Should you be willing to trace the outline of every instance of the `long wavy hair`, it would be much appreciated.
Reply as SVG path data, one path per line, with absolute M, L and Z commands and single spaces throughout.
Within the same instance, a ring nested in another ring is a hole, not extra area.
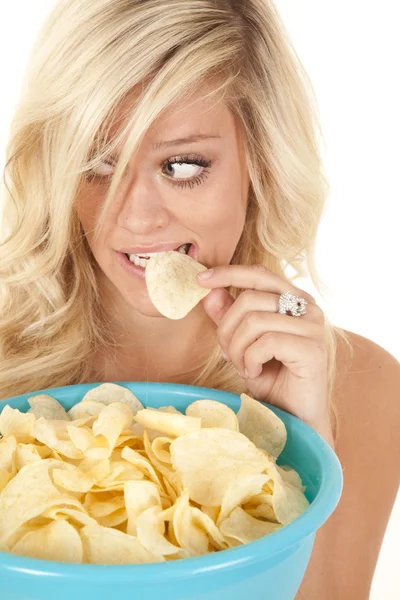
M 90 381 L 89 359 L 99 348 L 110 355 L 117 346 L 102 306 L 95 274 L 95 264 L 76 211 L 76 198 L 83 178 L 123 142 L 123 148 L 98 224 L 100 228 L 130 158 L 151 124 L 174 101 L 186 97 L 205 82 L 215 82 L 206 97 L 222 98 L 239 119 L 244 133 L 245 152 L 250 179 L 246 223 L 231 263 L 261 264 L 289 281 L 307 274 L 320 292 L 323 286 L 316 271 L 314 256 L 316 236 L 329 188 L 323 172 L 319 143 L 322 139 L 315 92 L 274 5 L 270 0 L 98 0 L 91 2 L 60 0 L 41 28 L 28 61 L 20 98 L 11 123 L 2 186 L 3 213 L 0 252 L 0 399 L 40 389 Z M 214 351 L 191 383 L 236 392 L 246 391 L 246 382 L 222 359 L 217 342 Z M 346 333 L 326 320 L 329 390 L 332 419 L 336 416 L 333 392 L 338 334 L 346 341 Z M 113 141 L 105 140 L 121 104 L 134 91 L 136 95 L 134 109 Z M 289 267 L 295 272 L 291 278 L 285 273 Z M 240 292 L 231 288 L 234 298 Z

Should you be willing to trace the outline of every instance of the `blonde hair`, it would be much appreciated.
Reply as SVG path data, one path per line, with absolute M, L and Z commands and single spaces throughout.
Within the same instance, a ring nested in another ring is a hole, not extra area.
M 90 381 L 89 360 L 95 350 L 114 351 L 115 346 L 99 296 L 92 256 L 74 206 L 81 179 L 123 141 L 124 145 L 99 222 L 99 228 L 134 150 L 153 121 L 174 101 L 182 98 L 205 82 L 216 82 L 206 97 L 221 97 L 239 119 L 244 135 L 244 144 L 250 179 L 246 225 L 231 263 L 261 264 L 289 281 L 284 268 L 292 266 L 297 277 L 308 272 L 317 289 L 321 288 L 314 261 L 315 241 L 328 190 L 318 150 L 318 113 L 312 86 L 271 0 L 99 0 L 92 2 L 61 0 L 44 23 L 31 53 L 23 83 L 21 99 L 12 120 L 4 170 L 3 237 L 0 249 L 0 362 L 0 399 L 44 388 Z M 246 383 L 226 361 L 222 360 L 218 345 L 192 383 L 239 393 L 246 390 Z M 345 339 L 345 332 L 326 321 L 326 336 L 329 359 L 329 391 L 333 418 L 336 410 L 332 396 L 335 374 L 337 334 Z M 113 141 L 106 142 L 107 127 L 111 127 L 120 104 L 134 91 L 137 95 L 134 109 Z M 239 290 L 229 290 L 236 297 Z

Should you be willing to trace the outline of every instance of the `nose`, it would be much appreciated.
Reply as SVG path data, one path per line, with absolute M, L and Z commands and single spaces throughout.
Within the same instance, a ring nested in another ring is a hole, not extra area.
M 168 224 L 170 220 L 170 216 L 163 200 L 154 187 L 143 181 L 136 180 L 132 187 L 128 190 L 118 214 L 117 222 L 120 227 L 127 229 L 131 232 L 140 235 L 145 235 L 152 232 L 155 229 L 165 228 Z

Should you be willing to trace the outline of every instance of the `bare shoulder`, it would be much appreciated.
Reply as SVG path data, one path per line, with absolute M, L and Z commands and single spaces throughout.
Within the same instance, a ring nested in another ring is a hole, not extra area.
M 386 528 L 395 499 L 399 481 L 399 470 L 400 438 L 398 434 L 400 421 L 400 364 L 394 356 L 373 341 L 351 332 L 346 332 L 351 343 L 351 355 L 342 340 L 338 338 L 337 361 L 337 375 L 335 385 L 335 400 L 338 410 L 338 434 L 336 442 L 336 451 L 343 468 L 344 484 L 342 497 L 336 510 L 327 522 L 317 533 L 311 560 L 296 600 L 337 600 L 368 600 L 375 567 Z

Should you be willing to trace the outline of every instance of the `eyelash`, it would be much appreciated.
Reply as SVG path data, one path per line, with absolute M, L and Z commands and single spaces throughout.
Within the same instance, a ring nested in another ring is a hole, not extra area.
M 168 180 L 172 185 L 184 188 L 188 186 L 192 189 L 196 185 L 200 185 L 208 176 L 210 172 L 210 168 L 212 164 L 212 161 L 208 161 L 199 157 L 191 157 L 187 155 L 183 156 L 177 156 L 166 160 L 163 166 L 167 166 L 175 164 L 184 164 L 195 165 L 203 167 L 204 169 L 201 174 L 192 179 L 182 180 Z
M 169 166 L 175 164 L 184 164 L 195 165 L 203 167 L 204 169 L 201 174 L 196 176 L 195 178 L 183 180 L 177 180 L 167 179 L 169 184 L 183 188 L 190 186 L 191 190 L 195 185 L 200 185 L 208 176 L 210 172 L 210 168 L 213 162 L 199 157 L 191 157 L 188 155 L 183 156 L 178 156 L 168 159 L 163 163 L 162 167 Z M 95 179 L 106 180 L 111 179 L 111 175 L 99 175 L 90 170 L 86 178 L 89 182 Z

